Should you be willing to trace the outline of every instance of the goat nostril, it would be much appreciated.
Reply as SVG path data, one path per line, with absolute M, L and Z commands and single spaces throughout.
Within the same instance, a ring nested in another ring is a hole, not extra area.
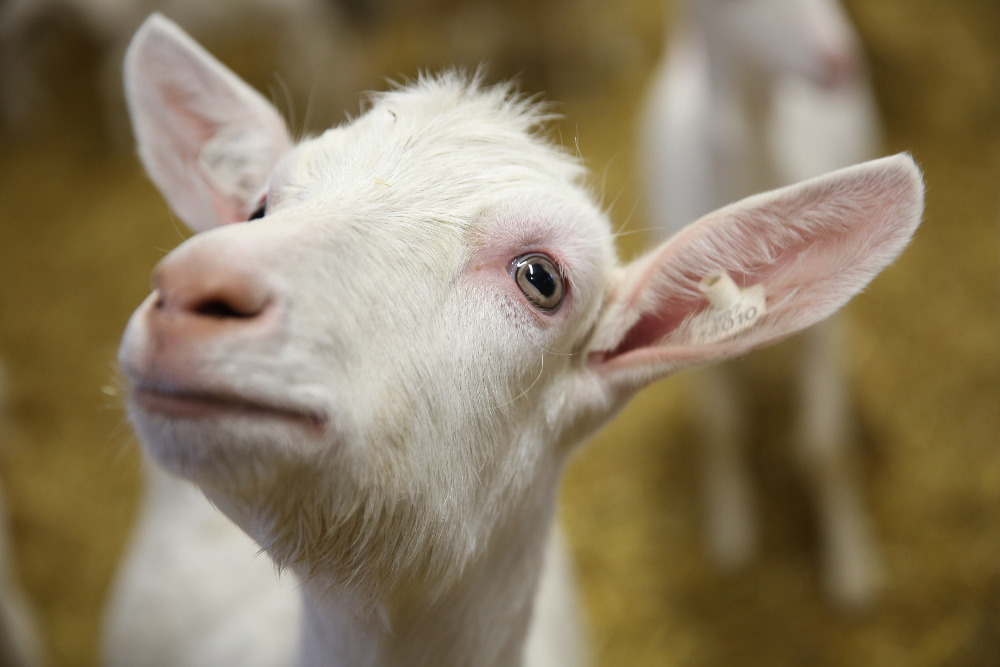
M 153 272 L 154 293 L 153 306 L 156 311 L 176 317 L 235 322 L 251 320 L 264 313 L 272 301 L 272 295 L 262 278 L 251 270 L 238 266 L 233 262 L 220 262 L 215 255 L 219 249 L 205 243 L 183 246 L 163 259 Z
M 237 309 L 225 301 L 216 299 L 217 300 L 208 300 L 197 305 L 193 310 L 196 314 L 209 317 L 222 318 L 247 318 L 252 317 L 257 313 L 253 312 L 244 312 Z
M 269 300 L 263 294 L 252 291 L 229 293 L 223 290 L 214 294 L 207 294 L 201 299 L 190 302 L 187 307 L 188 311 L 198 316 L 221 319 L 251 319 L 259 315 L 267 309 Z

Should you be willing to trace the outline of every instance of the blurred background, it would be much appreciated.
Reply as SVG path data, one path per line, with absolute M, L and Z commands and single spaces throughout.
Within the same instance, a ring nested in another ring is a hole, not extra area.
M 752 456 L 763 523 L 762 554 L 743 572 L 724 574 L 707 561 L 702 546 L 696 423 L 686 375 L 675 376 L 649 389 L 575 457 L 564 486 L 561 516 L 573 543 L 598 665 L 944 665 L 959 667 L 1000 663 L 1000 4 L 981 0 L 848 0 L 845 6 L 864 42 L 884 126 L 884 154 L 910 150 L 926 172 L 926 218 L 909 250 L 847 308 L 847 371 L 858 417 L 861 470 L 886 578 L 877 604 L 861 615 L 839 613 L 824 596 L 814 519 L 788 438 L 782 386 L 761 386 L 758 399 L 769 418 Z M 297 133 L 317 131 L 359 112 L 358 94 L 425 70 L 486 62 L 489 81 L 517 76 L 524 91 L 543 94 L 565 118 L 553 126 L 553 136 L 582 155 L 617 227 L 624 258 L 638 254 L 650 240 L 638 193 L 635 122 L 648 79 L 664 48 L 674 7 L 660 0 L 378 0 L 217 1 L 0 0 L 0 362 L 5 400 L 0 418 L 0 473 L 10 524 L 8 547 L 52 665 L 93 665 L 103 600 L 134 516 L 140 489 L 138 448 L 123 415 L 114 351 L 130 312 L 147 293 L 151 266 L 186 235 L 142 172 L 132 148 L 120 90 L 120 52 L 145 13 L 158 7 L 284 110 Z

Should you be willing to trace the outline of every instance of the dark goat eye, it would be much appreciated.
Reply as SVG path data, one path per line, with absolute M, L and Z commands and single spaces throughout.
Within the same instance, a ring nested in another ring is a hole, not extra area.
M 553 311 L 561 304 L 565 291 L 563 276 L 554 260 L 542 253 L 532 253 L 516 258 L 511 264 L 511 273 L 519 287 L 532 303 L 542 310 Z
M 260 204 L 251 214 L 248 218 L 248 222 L 262 218 L 266 215 L 266 200 L 263 200 Z

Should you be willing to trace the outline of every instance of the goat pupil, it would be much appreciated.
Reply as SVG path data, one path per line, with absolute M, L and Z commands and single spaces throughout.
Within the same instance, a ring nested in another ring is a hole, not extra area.
M 525 276 L 528 282 L 544 297 L 549 298 L 556 292 L 557 287 L 553 276 L 540 264 L 529 264 L 526 268 Z

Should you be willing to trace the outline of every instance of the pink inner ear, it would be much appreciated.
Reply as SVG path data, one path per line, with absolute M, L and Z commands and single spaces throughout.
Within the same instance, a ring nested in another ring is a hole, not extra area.
M 674 262 L 677 268 L 671 285 L 656 287 L 661 303 L 642 313 L 618 346 L 607 356 L 619 356 L 641 348 L 651 347 L 665 340 L 688 319 L 697 316 L 710 306 L 708 299 L 701 293 L 700 286 L 702 280 L 713 271 L 722 270 L 738 285 L 744 288 L 767 282 L 787 265 L 787 261 L 779 261 L 770 265 L 761 265 L 754 271 L 741 271 L 719 265 L 714 269 L 709 269 L 701 273 L 683 269 L 684 257 L 664 257 L 661 261 Z M 662 282 L 662 266 L 654 266 L 644 277 L 643 283 Z M 769 289 L 768 300 L 770 306 L 772 295 Z M 784 257 L 795 256 L 784 253 Z M 802 245 L 808 245 L 804 239 Z
M 899 253 L 918 222 L 921 203 L 919 174 L 908 158 L 887 158 L 879 163 L 833 174 L 799 185 L 747 199 L 718 211 L 683 230 L 646 260 L 636 281 L 624 287 L 630 294 L 626 310 L 639 310 L 638 317 L 616 348 L 601 355 L 609 359 L 656 346 L 655 357 L 689 356 L 685 346 L 699 348 L 702 355 L 714 346 L 726 352 L 754 347 L 780 339 L 830 314 L 844 303 Z M 706 276 L 722 271 L 743 288 L 763 284 L 768 310 L 758 323 L 715 346 L 697 345 L 680 326 L 710 306 L 699 285 Z
M 199 46 L 178 27 L 161 16 L 153 15 L 139 29 L 125 57 L 126 94 L 141 157 L 149 174 L 177 214 L 195 231 L 203 231 L 218 225 L 245 220 L 276 162 L 291 145 L 282 119 L 271 104 Z
M 619 346 L 605 356 L 612 357 L 618 357 L 640 348 L 650 347 L 679 326 L 685 318 L 671 312 L 655 312 L 643 316 L 629 331 Z M 677 304 L 682 307 L 685 305 L 694 310 L 696 304 Z
M 200 197 L 203 206 L 210 206 L 215 213 L 216 220 L 222 224 L 242 221 L 245 215 L 240 202 L 236 202 L 220 193 L 202 176 L 199 161 L 201 148 L 209 141 L 218 128 L 207 122 L 205 117 L 192 109 L 191 95 L 179 86 L 167 84 L 162 91 L 164 106 L 172 110 L 172 116 L 162 119 L 162 125 L 174 144 L 174 163 L 178 173 L 174 178 L 184 181 L 189 189 L 188 197 Z

